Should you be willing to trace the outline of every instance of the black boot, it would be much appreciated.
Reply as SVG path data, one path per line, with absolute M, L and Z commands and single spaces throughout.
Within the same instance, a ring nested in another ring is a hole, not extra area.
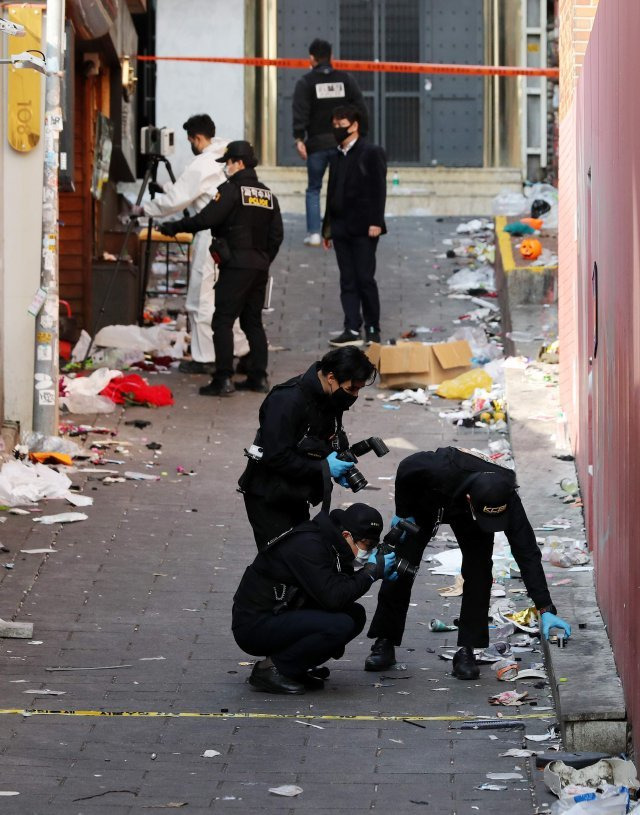
M 241 391 L 251 391 L 264 394 L 270 393 L 270 386 L 267 377 L 253 378 L 248 376 L 245 380 L 236 381 L 235 386 L 236 390 Z
M 475 658 L 472 648 L 463 645 L 456 653 L 453 658 L 453 666 L 452 675 L 457 678 L 463 680 L 474 680 L 478 678 L 480 674 L 480 670 Z
M 226 377 L 218 379 L 219 378 L 214 377 L 211 382 L 207 385 L 199 388 L 199 394 L 207 396 L 222 396 L 224 397 L 232 395 L 235 391 L 234 384 L 230 378 Z
M 256 663 L 254 666 L 248 681 L 250 685 L 260 690 L 280 694 L 305 694 L 305 686 L 300 682 L 286 676 L 280 673 L 274 665 L 264 668 L 259 667 L 260 663 Z
M 387 669 L 396 663 L 395 650 L 392 641 L 386 638 L 377 638 L 372 646 L 370 655 L 365 659 L 365 671 L 378 671 Z

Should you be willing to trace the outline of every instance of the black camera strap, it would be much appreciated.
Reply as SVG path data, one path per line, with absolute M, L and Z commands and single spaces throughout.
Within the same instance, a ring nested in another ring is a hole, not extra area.
M 329 466 L 327 459 L 323 459 L 321 463 L 322 468 L 323 486 L 323 495 L 321 507 L 322 511 L 328 514 L 330 510 L 331 497 L 333 486 Z

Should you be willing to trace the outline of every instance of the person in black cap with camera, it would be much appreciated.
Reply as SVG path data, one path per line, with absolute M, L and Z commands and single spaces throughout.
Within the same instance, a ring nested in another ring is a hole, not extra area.
M 374 551 L 384 525 L 380 513 L 366 504 L 356 503 L 344 510 L 336 509 L 329 514 L 321 512 L 312 520 L 301 524 L 258 555 L 245 571 L 235 595 L 232 614 L 232 634 L 241 649 L 254 656 L 269 655 L 254 665 L 249 682 L 255 688 L 273 693 L 302 694 L 307 689 L 321 689 L 330 672 L 322 663 L 342 657 L 346 645 L 363 630 L 366 620 L 365 609 L 355 601 L 367 592 L 375 580 L 393 581 L 396 577 L 395 554 Z M 361 564 L 360 571 L 354 572 L 355 563 Z
M 392 526 L 402 518 L 416 523 L 420 528 L 419 534 L 408 534 L 402 545 L 402 555 L 413 563 L 419 564 L 425 547 L 442 522 L 450 525 L 462 552 L 462 574 L 464 584 L 458 630 L 458 650 L 453 659 L 453 675 L 460 679 L 475 679 L 480 675 L 473 648 L 485 648 L 489 643 L 488 618 L 492 580 L 492 554 L 494 531 L 504 531 L 528 592 L 539 613 L 542 633 L 547 638 L 551 627 L 562 628 L 568 637 L 571 632 L 570 626 L 558 616 L 550 596 L 535 535 L 518 495 L 515 473 L 478 452 L 454 447 L 444 447 L 432 452 L 418 452 L 404 459 L 398 467 L 395 485 L 396 516 L 392 520 Z M 384 584 L 379 593 L 377 607 L 368 635 L 375 640 L 364 670 L 383 670 L 395 663 L 394 646 L 401 644 L 411 592 L 411 582 L 402 580 L 392 585 Z
M 211 229 L 213 238 L 210 250 L 221 270 L 216 286 L 216 306 L 212 321 L 216 362 L 216 372 L 210 384 L 200 388 L 200 395 L 229 396 L 237 389 L 266 393 L 269 389 L 267 377 L 268 346 L 262 320 L 269 266 L 276 256 L 283 238 L 283 224 L 277 199 L 267 187 L 258 180 L 255 169 L 258 163 L 252 145 L 246 141 L 233 141 L 228 144 L 225 153 L 217 161 L 224 164 L 224 171 L 228 180 L 220 186 L 212 201 L 194 216 L 160 225 L 160 230 L 167 235 Z M 247 378 L 236 385 L 232 382 L 233 368 L 233 325 L 238 316 L 249 343 L 250 349 Z
M 247 467 L 238 482 L 258 549 L 262 550 L 277 537 L 309 518 L 309 505 L 319 504 L 333 479 L 342 486 L 347 486 L 344 478 L 354 463 L 338 459 L 338 453 L 350 446 L 342 425 L 343 413 L 355 403 L 362 387 L 375 381 L 376 368 L 361 350 L 352 346 L 328 352 L 304 373 L 274 387 L 261 405 L 259 413 L 259 428 L 253 444 L 245 451 L 248 458 Z

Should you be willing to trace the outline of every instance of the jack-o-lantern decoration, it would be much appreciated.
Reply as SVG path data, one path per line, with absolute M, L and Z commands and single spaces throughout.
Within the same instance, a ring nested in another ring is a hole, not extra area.
M 543 250 L 540 241 L 534 238 L 523 239 L 520 245 L 520 253 L 525 260 L 535 260 L 540 256 Z

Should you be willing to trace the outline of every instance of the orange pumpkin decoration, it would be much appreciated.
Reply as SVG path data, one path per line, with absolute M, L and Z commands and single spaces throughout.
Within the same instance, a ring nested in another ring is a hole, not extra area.
M 525 224 L 536 230 L 542 229 L 543 224 L 543 220 L 539 218 L 527 217 L 525 218 L 521 218 L 520 221 Z
M 520 245 L 520 252 L 523 258 L 527 260 L 535 260 L 540 256 L 543 250 L 540 241 L 534 238 L 523 239 Z

